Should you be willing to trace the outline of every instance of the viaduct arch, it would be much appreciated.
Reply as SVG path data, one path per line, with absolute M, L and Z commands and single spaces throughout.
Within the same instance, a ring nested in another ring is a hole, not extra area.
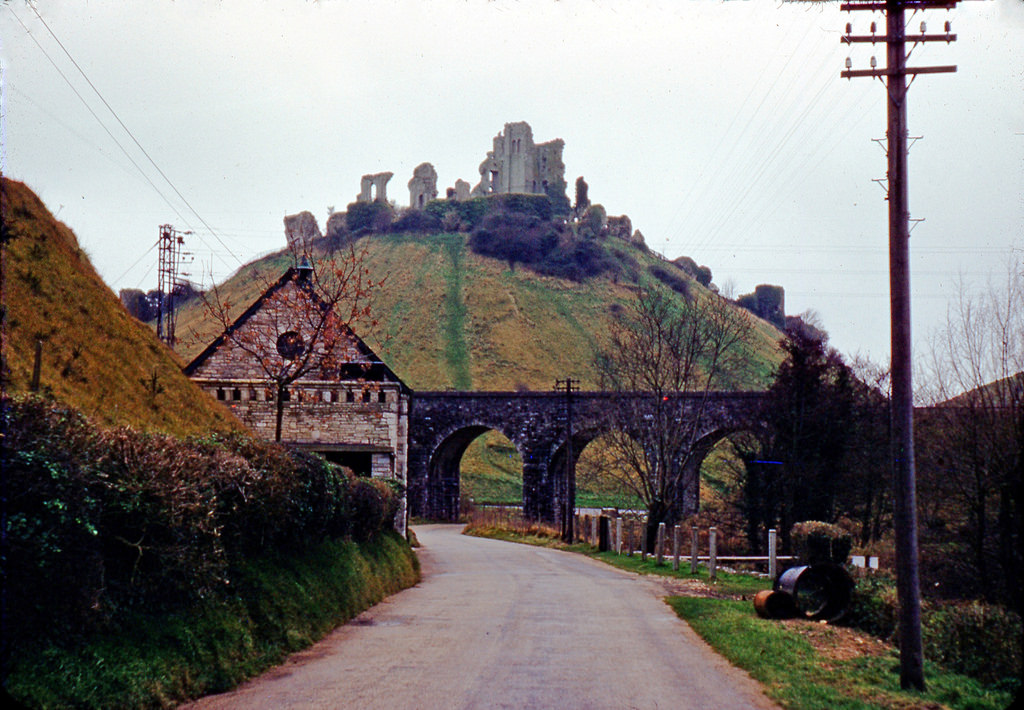
M 491 428 L 507 437 L 517 449 L 523 462 L 523 513 L 530 518 L 558 523 L 565 498 L 566 417 L 564 393 L 554 392 L 415 392 L 410 404 L 408 494 L 411 515 L 435 519 L 456 520 L 459 513 L 459 463 L 469 443 Z M 698 503 L 699 469 L 704 458 L 717 442 L 732 432 L 749 427 L 749 414 L 762 402 L 763 393 L 715 392 L 673 395 L 683 400 L 683 416 L 699 417 L 697 453 L 684 472 L 681 496 L 684 514 L 696 512 Z M 588 442 L 617 426 L 614 413 L 627 406 L 642 424 L 644 408 L 653 405 L 652 395 L 643 393 L 573 392 L 573 452 L 576 459 Z

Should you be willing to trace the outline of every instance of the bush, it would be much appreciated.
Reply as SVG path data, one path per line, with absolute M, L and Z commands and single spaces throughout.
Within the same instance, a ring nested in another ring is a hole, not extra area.
M 881 574 L 873 574 L 856 579 L 850 605 L 842 623 L 849 625 L 886 640 L 895 638 L 898 622 L 898 601 L 894 579 Z
M 469 243 L 475 253 L 507 261 L 512 269 L 516 263 L 533 264 L 543 259 L 558 244 L 559 236 L 552 225 L 535 217 L 517 213 L 496 213 L 487 216 L 471 235 Z
M 648 267 L 649 273 L 674 291 L 686 297 L 689 297 L 689 283 L 687 279 L 675 269 L 670 269 L 657 264 L 653 264 Z
M 922 633 L 925 657 L 949 670 L 965 674 L 988 683 L 1018 686 L 1023 671 L 1020 641 L 1024 633 L 1020 616 L 1002 607 L 977 601 L 957 602 L 925 602 L 922 607 Z M 898 641 L 898 599 L 894 578 L 881 574 L 873 574 L 856 580 L 851 604 L 842 622 L 884 639 Z
M 406 212 L 390 226 L 390 231 L 395 233 L 404 232 L 434 232 L 441 228 L 443 220 L 435 214 L 420 210 L 413 209 Z
M 353 536 L 366 541 L 391 528 L 400 499 L 385 481 L 356 479 L 345 470 L 310 453 L 294 452 L 238 434 L 181 441 L 162 434 L 143 434 L 128 428 L 99 431 L 77 412 L 34 396 L 0 399 L 5 439 L 0 461 L 5 476 L 7 501 L 4 568 L 9 623 L 4 630 L 5 648 L 46 635 L 67 639 L 107 624 L 116 613 L 131 608 L 168 609 L 225 592 L 235 567 L 254 554 L 292 554 L 324 540 Z
M 806 521 L 795 524 L 791 530 L 790 537 L 794 553 L 802 564 L 845 564 L 852 548 L 852 538 L 848 532 L 835 525 L 818 521 Z
M 346 213 L 346 226 L 350 232 L 374 232 L 378 233 L 387 231 L 392 223 L 394 216 L 391 206 L 385 202 L 376 200 L 369 202 L 355 202 L 348 205 Z
M 553 250 L 544 261 L 536 264 L 536 270 L 541 273 L 580 282 L 603 273 L 617 271 L 618 265 L 602 245 L 590 240 L 580 240 Z
M 1018 684 L 1023 672 L 1021 643 L 1024 633 L 1020 616 L 1001 607 L 976 601 L 950 603 L 931 603 L 924 615 L 922 630 L 925 656 L 946 668 L 977 678 L 988 683 L 995 683 L 1016 680 Z

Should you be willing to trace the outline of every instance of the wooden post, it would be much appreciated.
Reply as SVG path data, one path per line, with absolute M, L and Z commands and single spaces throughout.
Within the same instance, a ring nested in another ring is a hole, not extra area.
M 656 543 L 656 558 L 658 566 L 663 564 L 663 552 L 666 526 L 664 522 L 660 522 L 658 529 Z
M 616 540 L 615 544 L 616 554 L 621 556 L 622 550 L 622 518 L 618 516 L 615 520 L 616 535 L 615 540 Z
M 709 527 L 709 579 L 712 581 L 716 580 L 717 574 L 717 531 L 716 527 Z
M 768 530 L 768 553 L 769 557 L 768 570 L 769 577 L 774 585 L 777 573 L 777 531 L 773 528 Z
M 631 523 L 627 529 L 626 539 L 627 549 L 627 556 L 630 557 L 633 555 L 633 527 Z
M 699 531 L 697 526 L 693 526 L 691 534 L 691 569 L 690 571 L 691 575 L 697 574 L 698 564 L 698 553 Z
M 680 547 L 680 538 L 681 528 L 679 525 L 675 525 L 673 529 L 673 571 L 679 571 Z

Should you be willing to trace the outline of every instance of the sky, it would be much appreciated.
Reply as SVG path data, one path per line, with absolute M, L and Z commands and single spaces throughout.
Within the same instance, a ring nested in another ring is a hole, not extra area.
M 342 210 L 357 197 L 362 174 L 392 171 L 387 197 L 407 205 L 413 168 L 424 161 L 435 165 L 441 194 L 459 178 L 476 185 L 479 165 L 506 122 L 528 121 L 537 143 L 561 137 L 570 199 L 577 175 L 587 180 L 590 198 L 613 215 L 627 214 L 651 248 L 670 258 L 686 255 L 711 268 L 715 282 L 727 296 L 748 293 L 763 282 L 785 287 L 787 314 L 815 310 L 837 350 L 883 363 L 889 359 L 888 232 L 885 178 L 885 87 L 878 79 L 841 79 L 847 56 L 855 68 L 868 68 L 873 53 L 884 66 L 884 48 L 840 43 L 847 21 L 862 35 L 881 14 L 841 12 L 840 3 L 778 2 L 771 0 L 339 0 L 266 2 L 231 0 L 6 0 L 0 4 L 2 173 L 27 183 L 75 234 L 110 288 L 155 288 L 159 225 L 192 231 L 184 246 L 194 257 L 182 270 L 207 287 L 257 256 L 285 247 L 283 217 L 308 209 L 323 227 L 330 209 Z M 948 19 L 958 41 L 916 46 L 908 65 L 958 65 L 954 74 L 920 75 L 909 92 L 910 178 L 911 252 L 914 349 L 941 325 L 960 284 L 979 291 L 1024 258 L 1024 1 L 967 0 L 952 11 L 932 11 L 910 18 L 911 31 L 940 32 Z

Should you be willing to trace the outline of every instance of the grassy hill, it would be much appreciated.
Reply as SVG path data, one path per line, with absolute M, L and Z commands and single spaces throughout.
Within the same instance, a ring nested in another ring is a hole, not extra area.
M 602 276 L 579 282 L 538 274 L 522 266 L 510 271 L 506 262 L 477 255 L 469 249 L 465 233 L 369 235 L 356 243 L 365 252 L 365 263 L 375 279 L 387 278 L 374 297 L 373 315 L 381 322 L 375 333 L 360 333 L 412 389 L 550 390 L 556 380 L 570 375 L 581 380 L 583 388 L 598 387 L 591 363 L 605 338 L 615 310 L 628 306 L 635 285 Z M 764 388 L 781 358 L 777 345 L 780 335 L 773 326 L 752 316 L 753 329 L 745 346 L 747 367 L 737 384 L 740 389 Z M 291 262 L 291 256 L 284 250 L 246 266 L 220 286 L 221 297 L 243 308 L 260 294 L 261 284 L 276 278 Z M 194 301 L 183 307 L 178 316 L 178 333 L 184 336 L 178 352 L 189 360 L 217 335 L 217 324 L 203 313 L 202 304 Z M 642 268 L 664 262 L 636 247 L 629 247 Z M 700 298 L 708 295 L 704 288 L 691 279 L 689 289 Z
M 23 183 L 1 178 L 2 233 L 3 387 L 10 394 L 29 390 L 37 340 L 42 342 L 40 389 L 104 425 L 130 425 L 139 429 L 180 435 L 241 428 L 228 411 L 190 382 L 181 372 L 181 360 L 152 334 L 152 330 L 132 318 L 97 274 L 69 227 L 57 221 L 33 192 Z

